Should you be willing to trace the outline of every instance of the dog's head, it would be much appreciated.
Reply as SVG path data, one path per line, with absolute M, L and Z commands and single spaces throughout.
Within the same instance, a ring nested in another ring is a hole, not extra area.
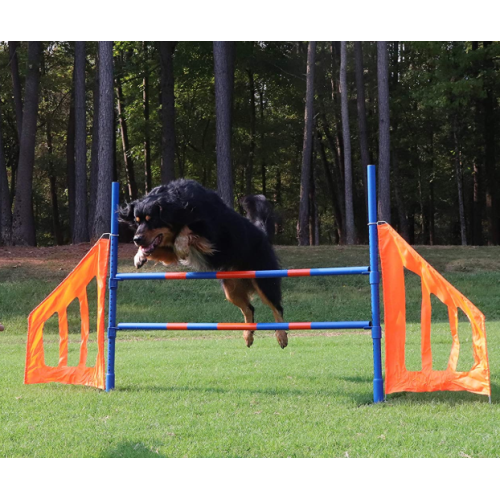
M 127 223 L 133 228 L 135 232 L 133 240 L 136 246 L 140 247 L 144 255 L 151 255 L 157 248 L 166 247 L 173 247 L 175 239 L 184 224 L 183 210 L 182 206 L 164 199 L 161 194 L 151 193 L 145 197 L 127 204 L 120 209 L 119 216 L 119 220 Z

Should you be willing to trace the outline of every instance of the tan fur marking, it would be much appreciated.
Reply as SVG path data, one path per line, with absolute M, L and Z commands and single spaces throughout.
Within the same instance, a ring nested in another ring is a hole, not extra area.
M 158 247 L 148 256 L 148 260 L 159 261 L 166 265 L 176 264 L 178 263 L 178 259 L 172 248 L 168 247 Z
M 225 294 L 228 301 L 239 307 L 244 317 L 246 323 L 254 323 L 254 314 L 250 306 L 250 296 L 253 291 L 253 285 L 249 280 L 229 279 L 224 279 L 222 282 Z M 254 332 L 250 330 L 245 330 L 243 334 L 247 347 L 249 347 L 253 344 L 254 338 Z
M 280 323 L 285 322 L 281 314 L 276 308 L 267 298 L 260 288 L 255 280 L 251 280 L 253 284 L 255 290 L 264 304 L 271 308 L 275 321 Z M 288 341 L 287 332 L 284 330 L 276 330 L 275 334 L 278 342 L 281 347 L 284 348 L 288 345 Z

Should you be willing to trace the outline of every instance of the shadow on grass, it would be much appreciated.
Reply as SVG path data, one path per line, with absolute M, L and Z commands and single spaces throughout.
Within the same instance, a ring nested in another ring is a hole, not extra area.
M 142 443 L 124 442 L 119 444 L 114 448 L 105 452 L 100 455 L 101 458 L 166 458 L 166 456 L 161 454 L 155 450 L 149 448 Z
M 451 406 L 468 402 L 484 402 L 488 403 L 488 399 L 486 396 L 472 393 L 465 391 L 437 391 L 433 392 L 423 392 L 419 393 L 413 392 L 403 392 L 390 394 L 385 397 L 387 403 L 404 401 L 422 403 L 438 402 L 447 403 Z M 336 378 L 344 381 L 365 384 L 372 381 L 371 377 L 361 376 L 344 376 Z M 493 405 L 500 403 L 500 386 L 491 383 L 492 395 L 491 399 Z
M 177 392 L 213 394 L 244 394 L 253 395 L 257 394 L 267 396 L 297 397 L 302 396 L 318 396 L 335 399 L 341 398 L 350 400 L 358 406 L 362 406 L 372 403 L 372 396 L 369 391 L 361 393 L 359 392 L 352 392 L 328 390 L 321 389 L 317 390 L 308 390 L 279 388 L 275 389 L 271 388 L 266 389 L 258 388 L 247 388 L 227 389 L 212 387 L 180 386 L 123 386 L 114 390 L 126 392 L 140 392 L 145 391 L 155 393 L 173 393 Z

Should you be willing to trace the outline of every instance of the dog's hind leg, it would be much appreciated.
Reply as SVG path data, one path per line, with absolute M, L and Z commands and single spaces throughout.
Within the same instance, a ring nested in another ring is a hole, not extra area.
M 271 308 L 274 317 L 276 322 L 280 323 L 284 323 L 283 314 L 283 308 L 281 304 L 281 282 L 279 278 L 275 279 L 266 278 L 264 279 L 258 279 L 252 280 L 254 284 L 254 287 L 260 298 L 264 304 Z M 276 338 L 281 348 L 284 349 L 288 344 L 287 332 L 284 330 L 276 330 Z
M 250 301 L 250 295 L 253 290 L 253 287 L 249 280 L 229 279 L 223 279 L 222 284 L 227 300 L 239 307 L 243 314 L 246 323 L 254 323 L 254 308 Z M 247 347 L 249 347 L 253 344 L 254 338 L 254 332 L 246 329 L 243 334 Z

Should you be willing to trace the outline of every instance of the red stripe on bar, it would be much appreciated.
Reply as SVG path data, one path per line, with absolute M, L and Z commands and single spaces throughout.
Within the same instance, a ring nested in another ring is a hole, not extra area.
M 287 274 L 290 277 L 311 276 L 311 269 L 290 269 Z
M 257 326 L 257 323 L 218 323 L 217 326 L 217 330 L 256 330 Z
M 227 278 L 225 279 L 244 278 L 255 278 L 256 274 L 256 271 L 223 271 L 221 272 L 217 272 L 215 276 L 219 279 Z
M 290 322 L 289 325 L 288 329 L 291 330 L 296 330 L 301 329 L 310 330 L 311 328 L 311 322 Z
M 169 272 L 165 273 L 165 279 L 187 279 L 187 273 L 185 272 Z
M 167 330 L 188 330 L 188 324 L 186 323 L 167 323 Z

